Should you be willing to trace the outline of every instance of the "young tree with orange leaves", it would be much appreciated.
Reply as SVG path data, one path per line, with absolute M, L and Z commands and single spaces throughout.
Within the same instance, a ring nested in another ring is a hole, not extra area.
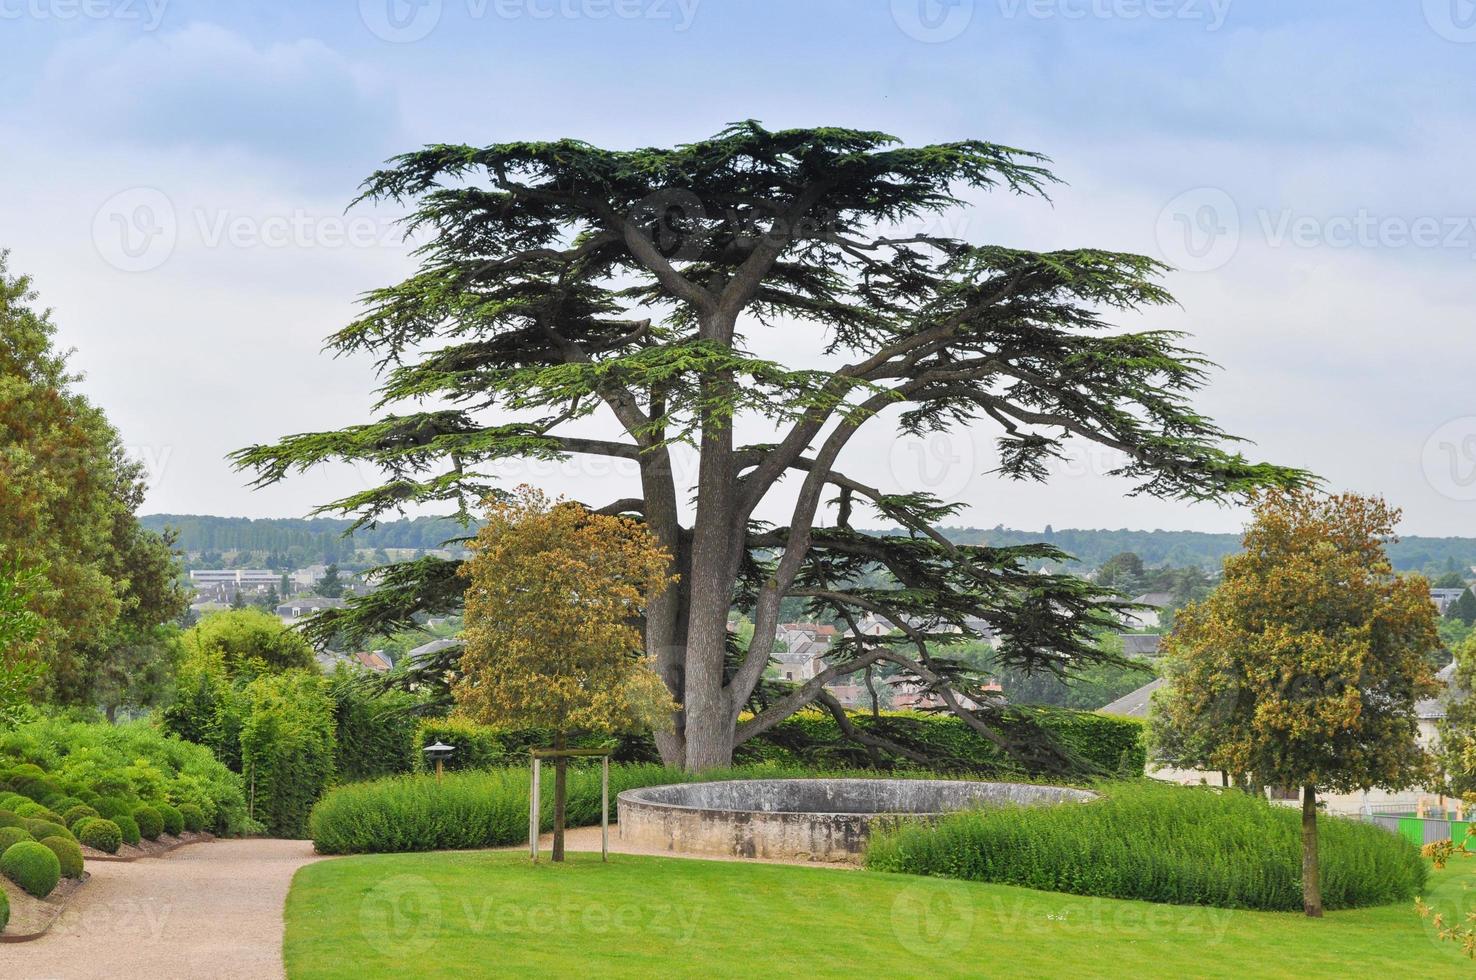
M 1304 912 L 1311 917 L 1322 915 L 1317 848 L 1317 791 L 1351 792 L 1377 786 L 1398 789 L 1417 784 L 1431 776 L 1431 759 L 1417 742 L 1416 701 L 1435 692 L 1426 654 L 1438 648 L 1437 615 L 1424 578 L 1395 576 L 1384 549 L 1401 514 L 1378 497 L 1271 492 L 1260 497 L 1243 540 L 1246 551 L 1225 560 L 1223 582 L 1210 597 L 1181 611 L 1166 645 L 1167 694 L 1157 699 L 1155 724 L 1164 743 L 1197 746 L 1201 764 L 1251 777 L 1253 783 L 1301 786 Z
M 554 501 L 526 485 L 504 500 L 493 502 L 462 571 L 469 580 L 460 678 L 453 689 L 459 712 L 482 723 L 504 727 L 547 727 L 554 731 L 556 749 L 565 749 L 569 732 L 651 730 L 668 724 L 676 707 L 661 679 L 651 668 L 643 652 L 642 618 L 649 603 L 671 584 L 670 557 L 637 521 L 594 512 L 574 502 Z M 563 861 L 567 758 L 556 757 L 553 860 Z

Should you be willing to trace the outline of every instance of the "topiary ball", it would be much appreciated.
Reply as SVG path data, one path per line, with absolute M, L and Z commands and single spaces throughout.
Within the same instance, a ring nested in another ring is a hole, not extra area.
M 200 807 L 194 804 L 187 803 L 179 805 L 178 810 L 182 818 L 184 829 L 193 832 L 203 831 L 205 824 L 204 814 Z
M 57 836 L 70 839 L 74 836 L 67 828 L 59 823 L 54 823 L 49 821 L 32 819 L 25 822 L 25 829 L 38 841 L 51 836 Z
M 89 818 L 79 823 L 77 837 L 81 844 L 108 854 L 116 854 L 123 841 L 122 831 L 115 822 L 102 818 Z
M 163 833 L 164 825 L 160 811 L 149 805 L 142 805 L 135 808 L 132 812 L 132 816 L 137 825 L 141 836 L 150 840 L 155 840 Z
M 10 810 L 0 809 L 0 827 L 24 827 L 24 822 L 26 818 L 21 817 Z
M 21 841 L 35 840 L 31 834 L 23 828 L 13 827 L 0 828 L 0 855 L 10 846 Z
M 56 854 L 50 849 L 35 841 L 23 841 L 11 845 L 0 857 L 0 871 L 28 893 L 37 898 L 44 898 L 53 891 L 61 876 L 61 864 Z
M 67 809 L 63 814 L 63 823 L 69 828 L 75 826 L 81 819 L 101 816 L 96 809 L 86 804 L 80 804 Z
M 84 866 L 83 856 L 79 845 L 72 839 L 52 836 L 42 839 L 39 843 L 51 850 L 57 857 L 60 865 L 61 873 L 64 877 L 77 879 L 82 877 Z
M 122 842 L 135 847 L 140 843 L 141 835 L 139 826 L 131 816 L 121 814 L 112 818 L 112 822 L 118 827 L 122 835 Z
M 130 813 L 132 807 L 125 799 L 110 796 L 101 798 L 98 802 L 93 805 L 101 816 L 110 819 L 118 815 L 126 815 Z
M 167 803 L 155 803 L 154 807 L 159 813 L 162 819 L 164 833 L 169 835 L 178 836 L 184 830 L 183 817 L 180 810 Z

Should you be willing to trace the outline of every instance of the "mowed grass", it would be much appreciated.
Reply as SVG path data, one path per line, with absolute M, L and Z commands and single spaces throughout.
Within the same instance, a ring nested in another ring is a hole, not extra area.
M 598 855 L 574 854 L 566 865 L 531 864 L 514 851 L 360 856 L 319 862 L 297 872 L 286 906 L 285 958 L 289 980 L 396 977 L 781 975 L 815 977 L 877 975 L 922 976 L 1462 976 L 1476 975 L 1476 966 L 1416 915 L 1411 903 L 1331 913 L 1318 922 L 1294 913 L 1242 911 L 1083 897 L 1007 886 L 863 871 L 614 855 L 603 865 Z M 1476 909 L 1475 858 L 1432 873 L 1425 899 L 1450 919 Z

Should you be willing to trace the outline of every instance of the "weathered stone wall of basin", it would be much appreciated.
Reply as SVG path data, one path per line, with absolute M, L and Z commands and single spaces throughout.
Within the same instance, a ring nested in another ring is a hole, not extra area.
M 1088 801 L 1096 795 L 1084 790 L 1027 784 L 936 780 L 874 779 L 787 779 L 783 780 L 741 780 L 659 786 L 625 791 L 617 799 L 620 838 L 639 846 L 672 851 L 776 859 L 800 859 L 830 862 L 860 860 L 875 822 L 929 818 L 968 808 L 1002 804 L 1035 805 Z

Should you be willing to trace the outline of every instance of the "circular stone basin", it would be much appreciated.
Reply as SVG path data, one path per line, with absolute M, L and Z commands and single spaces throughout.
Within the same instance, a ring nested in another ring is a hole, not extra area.
M 933 819 L 950 812 L 992 805 L 1040 805 L 1095 800 L 1096 794 L 1083 790 L 1030 784 L 936 780 L 869 779 L 778 779 L 721 781 L 648 787 L 621 792 L 617 798 L 620 839 L 650 849 L 741 857 L 834 862 L 859 861 L 874 823 L 904 819 Z

